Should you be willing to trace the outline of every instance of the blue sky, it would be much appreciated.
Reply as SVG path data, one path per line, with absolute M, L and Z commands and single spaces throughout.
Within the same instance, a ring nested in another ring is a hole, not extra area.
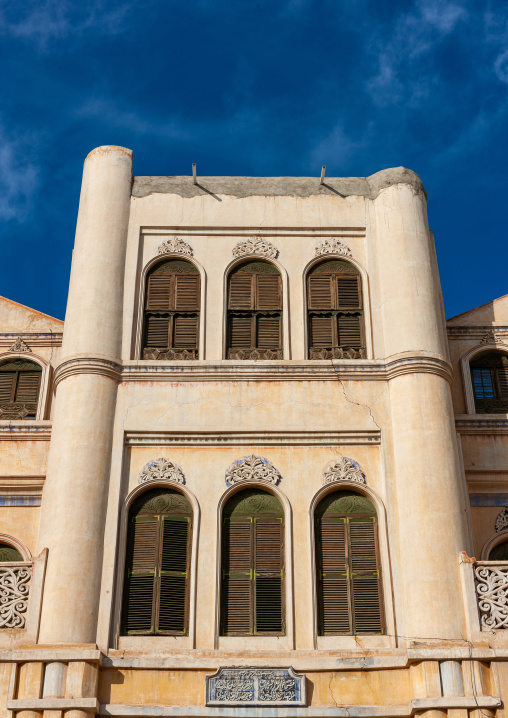
M 101 144 L 119 144 L 133 149 L 135 175 L 189 175 L 194 160 L 201 175 L 319 175 L 323 163 L 329 176 L 366 176 L 386 167 L 404 165 L 419 173 L 428 191 L 430 224 L 435 236 L 448 317 L 507 293 L 508 43 L 508 3 L 504 0 L 251 0 L 45 0 L 0 0 L 0 294 L 59 318 L 64 316 L 83 161 L 88 151 Z

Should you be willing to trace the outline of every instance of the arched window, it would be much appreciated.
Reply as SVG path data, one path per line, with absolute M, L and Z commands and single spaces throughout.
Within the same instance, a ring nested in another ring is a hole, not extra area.
M 32 419 L 36 418 L 42 372 L 41 366 L 33 362 L 22 359 L 15 359 L 0 365 L 0 420 Z
M 180 360 L 192 360 L 198 358 L 200 291 L 200 277 L 198 269 L 190 262 L 178 259 L 165 261 L 158 264 L 150 271 L 147 277 L 144 322 L 143 359 Z
M 508 539 L 499 543 L 490 551 L 489 555 L 488 560 L 493 561 L 508 561 Z
M 490 351 L 481 354 L 473 359 L 470 363 L 471 375 L 475 400 L 475 407 L 476 413 L 508 413 L 508 356 L 498 351 Z
M 341 490 L 327 495 L 320 501 L 315 511 L 316 556 L 318 607 L 318 625 L 319 635 L 383 633 L 383 620 L 380 566 L 377 533 L 377 514 L 372 502 L 366 497 L 353 491 Z
M 2 542 L 0 545 L 0 562 L 22 562 L 26 560 L 24 558 L 21 554 L 16 548 L 8 544 Z
M 281 635 L 285 633 L 284 588 L 284 514 L 282 505 L 276 497 L 266 491 L 255 489 L 249 489 L 236 493 L 227 503 L 223 511 L 221 621 L 221 635 Z
M 314 266 L 307 275 L 309 359 L 337 359 L 348 358 L 352 359 L 365 357 L 365 342 L 361 278 L 357 269 L 348 262 L 333 259 L 324 261 Z
M 248 261 L 234 268 L 228 278 L 227 359 L 247 360 L 282 359 L 282 283 L 280 273 L 274 265 L 263 261 Z
M 184 495 L 174 490 L 157 488 L 144 493 L 133 503 L 129 512 L 122 620 L 122 634 L 159 634 L 188 635 L 188 622 L 190 554 L 192 526 L 192 506 Z

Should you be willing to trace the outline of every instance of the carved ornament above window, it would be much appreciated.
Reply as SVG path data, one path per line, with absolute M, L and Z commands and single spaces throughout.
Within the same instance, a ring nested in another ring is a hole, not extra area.
M 344 481 L 350 481 L 366 485 L 367 483 L 366 477 L 358 463 L 353 460 L 343 456 L 340 460 L 337 460 L 328 464 L 323 473 L 323 483 L 325 484 Z
M 191 246 L 186 242 L 180 238 L 176 237 L 171 237 L 161 244 L 158 248 L 158 255 L 177 254 L 191 256 L 193 255 L 193 250 Z
M 508 527 L 508 509 L 506 506 L 498 515 L 495 524 L 495 529 L 498 533 L 502 531 Z
M 238 242 L 233 249 L 233 257 L 238 258 L 255 255 L 262 256 L 262 257 L 276 259 L 279 253 L 277 248 L 267 240 L 265 240 L 261 237 L 252 237 L 248 239 Z
M 227 486 L 231 486 L 247 482 L 258 482 L 276 485 L 281 481 L 282 477 L 278 470 L 266 459 L 254 455 L 250 455 L 236 461 L 227 469 L 225 477 Z
M 507 339 L 506 337 L 502 337 L 497 333 L 492 330 L 485 333 L 482 338 L 480 344 L 506 344 Z
M 172 482 L 183 485 L 185 484 L 185 477 L 183 471 L 176 465 L 167 459 L 163 458 L 159 458 L 151 461 L 145 465 L 139 475 L 138 483 L 140 484 L 152 481 L 165 481 Z
M 316 245 L 315 252 L 315 256 L 331 255 L 339 255 L 348 257 L 352 257 L 352 253 L 349 247 L 338 238 L 333 237 L 324 239 L 323 241 Z
M 31 353 L 32 351 L 19 335 L 13 345 L 9 348 L 8 352 L 25 353 Z

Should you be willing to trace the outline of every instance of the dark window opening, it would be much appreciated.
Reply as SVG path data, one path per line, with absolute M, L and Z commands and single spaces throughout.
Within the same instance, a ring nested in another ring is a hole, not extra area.
M 484 353 L 472 360 L 470 364 L 476 413 L 508 413 L 508 357 L 500 352 L 492 351 Z
M 0 420 L 35 419 L 36 417 L 42 373 L 42 369 L 39 365 L 29 361 L 18 359 L 0 365 Z

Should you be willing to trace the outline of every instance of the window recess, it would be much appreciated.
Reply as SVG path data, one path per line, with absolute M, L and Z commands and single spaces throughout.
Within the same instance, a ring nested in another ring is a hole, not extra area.
M 0 365 L 0 420 L 36 419 L 42 372 L 41 366 L 33 362 L 20 359 L 12 360 Z

